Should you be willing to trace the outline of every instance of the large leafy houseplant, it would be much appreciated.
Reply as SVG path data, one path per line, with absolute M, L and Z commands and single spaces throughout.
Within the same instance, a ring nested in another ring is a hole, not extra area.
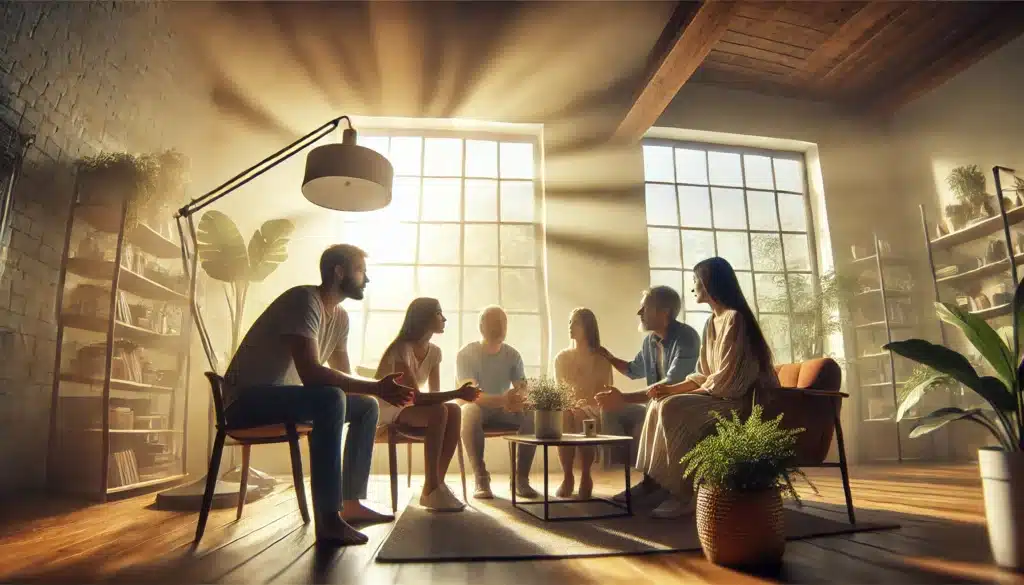
M 240 338 L 242 318 L 250 283 L 264 281 L 287 257 L 287 246 L 295 225 L 290 220 L 278 219 L 266 221 L 255 231 L 247 246 L 234 222 L 224 213 L 217 211 L 209 211 L 202 216 L 197 229 L 198 252 L 202 267 L 210 277 L 224 283 L 224 290 L 231 323 L 231 354 L 237 349 Z
M 1019 341 L 1024 313 L 1024 284 L 1018 285 L 1012 304 L 1013 319 L 1012 332 L 1007 340 L 983 319 L 948 303 L 936 302 L 936 309 L 940 319 L 958 328 L 990 367 L 994 375 L 982 375 L 967 357 L 956 351 L 921 339 L 914 339 L 892 342 L 883 346 L 895 353 L 926 366 L 934 371 L 905 392 L 900 411 L 901 416 L 926 393 L 936 388 L 947 387 L 950 379 L 964 386 L 982 398 L 990 408 L 974 408 L 966 409 L 952 406 L 940 408 L 917 421 L 911 432 L 911 437 L 921 436 L 934 431 L 954 421 L 965 420 L 985 427 L 1006 451 L 1021 451 L 1024 447 L 1024 399 L 1022 395 L 1021 345 Z
M 1024 321 L 1024 284 L 1019 282 L 1012 303 L 1012 326 L 1008 339 L 993 329 L 985 320 L 946 303 L 936 303 L 937 312 L 942 320 L 959 328 L 990 368 L 994 375 L 981 374 L 967 357 L 951 349 L 920 339 L 893 342 L 886 345 L 887 349 L 934 370 L 933 374 L 922 379 L 915 388 L 910 388 L 903 400 L 904 404 L 918 399 L 926 392 L 950 379 L 980 396 L 989 408 L 964 408 L 949 406 L 938 409 L 918 421 L 911 433 L 912 437 L 927 434 L 955 421 L 964 420 L 983 426 L 997 440 L 999 447 L 982 447 L 978 452 L 979 469 L 982 481 L 987 526 L 993 558 L 997 565 L 1018 570 L 1024 566 L 1024 397 L 1022 393 L 1021 334 Z M 1016 268 L 1012 272 L 1016 279 Z

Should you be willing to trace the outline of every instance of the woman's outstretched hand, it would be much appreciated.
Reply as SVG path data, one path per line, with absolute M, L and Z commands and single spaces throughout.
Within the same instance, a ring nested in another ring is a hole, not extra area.
M 626 403 L 621 391 L 613 386 L 605 385 L 603 391 L 595 394 L 595 398 L 602 409 L 611 412 L 621 410 Z
M 469 402 L 475 402 L 480 396 L 482 392 L 479 387 L 475 386 L 472 382 L 467 382 L 456 390 L 457 398 Z

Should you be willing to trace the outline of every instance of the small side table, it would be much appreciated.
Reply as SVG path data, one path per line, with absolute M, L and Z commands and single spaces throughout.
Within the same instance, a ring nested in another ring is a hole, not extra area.
M 532 435 L 510 435 L 505 437 L 509 444 L 511 463 L 511 501 L 514 508 L 546 521 L 567 521 L 632 516 L 630 469 L 631 460 L 629 454 L 632 437 L 616 435 L 598 435 L 594 437 L 587 437 L 581 434 L 564 434 L 558 439 L 540 439 Z M 549 447 L 569 446 L 574 447 L 595 447 L 608 445 L 620 446 L 626 450 L 624 470 L 626 496 L 624 505 L 609 498 L 567 499 L 550 500 L 548 475 L 549 469 Z M 543 448 L 543 470 L 544 476 L 542 501 L 528 502 L 517 501 L 516 491 L 517 463 L 517 447 L 530 445 Z M 600 502 L 616 508 L 615 512 L 604 514 L 585 516 L 568 516 L 550 517 L 550 505 L 586 502 Z M 539 506 L 543 505 L 543 516 L 536 515 L 525 506 Z

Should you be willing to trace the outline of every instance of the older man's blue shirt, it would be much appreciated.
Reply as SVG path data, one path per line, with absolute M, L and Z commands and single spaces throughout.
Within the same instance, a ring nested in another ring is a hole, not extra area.
M 670 325 L 663 340 L 653 333 L 645 337 L 640 351 L 628 365 L 627 376 L 632 379 L 646 378 L 647 384 L 650 385 L 663 380 L 667 383 L 673 384 L 683 381 L 690 374 L 695 371 L 699 357 L 700 343 L 700 336 L 692 326 L 674 320 Z M 665 370 L 663 376 L 658 376 L 658 343 L 663 346 Z

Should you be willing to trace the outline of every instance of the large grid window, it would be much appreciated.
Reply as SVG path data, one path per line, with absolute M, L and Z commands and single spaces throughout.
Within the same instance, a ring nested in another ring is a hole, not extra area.
M 448 320 L 445 332 L 431 340 L 442 349 L 442 389 L 455 382 L 456 353 L 463 345 L 479 339 L 479 310 L 491 304 L 501 305 L 508 314 L 508 343 L 521 352 L 528 376 L 540 375 L 545 353 L 546 312 L 544 304 L 535 154 L 536 144 L 521 137 L 385 134 L 367 133 L 359 135 L 359 143 L 388 157 L 394 167 L 393 200 L 387 208 L 369 213 L 345 213 L 342 222 L 342 241 L 358 245 L 368 252 L 368 276 L 370 280 L 363 303 L 347 303 L 351 323 L 349 351 L 353 364 L 375 369 L 383 352 L 399 330 L 408 304 L 417 296 L 437 297 Z
M 795 347 L 792 331 L 814 316 L 802 309 L 806 296 L 814 291 L 816 270 L 815 251 L 809 234 L 810 216 L 802 154 L 654 140 L 644 140 L 643 151 L 651 285 L 669 285 L 682 293 L 683 301 L 682 319 L 702 333 L 710 313 L 707 305 L 697 305 L 692 288 L 692 269 L 697 262 L 712 256 L 723 256 L 736 270 L 740 284 L 765 333 L 779 363 L 801 358 L 802 348 Z

